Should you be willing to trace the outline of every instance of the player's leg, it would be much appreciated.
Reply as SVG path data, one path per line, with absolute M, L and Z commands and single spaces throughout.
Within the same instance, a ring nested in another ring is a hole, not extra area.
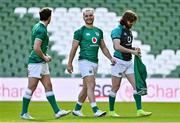
M 126 68 L 125 74 L 128 80 L 133 88 L 133 96 L 135 100 L 136 104 L 136 106 L 137 110 L 138 110 L 142 109 L 141 100 L 141 96 L 137 94 L 136 89 L 135 83 L 134 72 L 134 66 L 132 62 L 133 61 L 128 61 L 127 63 L 126 61 L 127 70 Z
M 40 80 L 42 83 L 45 89 L 46 97 L 49 102 L 50 103 L 53 110 L 55 114 L 55 117 L 58 118 L 62 116 L 66 115 L 70 113 L 70 111 L 61 110 L 58 106 L 56 102 L 55 96 L 52 89 L 52 85 L 49 73 L 49 68 L 47 62 L 46 64 L 42 64 L 42 71 L 41 75 L 42 73 L 42 78 Z
M 78 97 L 78 102 L 84 103 L 85 99 L 86 101 L 87 93 L 87 86 L 84 80 L 83 81 L 83 86 L 81 91 Z
M 134 90 L 133 96 L 135 100 L 136 104 L 137 112 L 137 116 L 147 116 L 152 114 L 152 112 L 149 112 L 142 110 L 142 106 L 141 95 L 138 95 L 136 89 L 135 85 L 135 81 L 134 74 L 130 74 L 126 75 L 126 76 L 128 80 L 132 86 Z
M 127 78 L 133 88 L 134 92 L 133 93 L 134 100 L 135 98 L 136 106 L 137 110 L 142 109 L 141 100 L 141 96 L 137 94 L 135 84 L 134 74 L 130 74 L 126 75 Z
M 86 93 L 88 97 L 89 101 L 91 104 L 91 105 L 93 112 L 97 113 L 95 112 L 97 112 L 98 116 L 101 116 L 107 113 L 105 112 L 100 112 L 100 109 L 99 111 L 95 101 L 95 96 L 94 92 L 95 88 L 95 75 L 97 71 L 97 66 L 99 66 L 95 63 L 93 63 L 87 60 L 80 60 L 78 66 L 79 64 L 79 68 L 82 78 L 83 78 L 83 82 L 85 86 L 85 90 L 83 91 L 87 90 Z M 85 97 L 84 95 L 84 99 L 85 101 Z
M 116 94 L 119 89 L 121 82 L 122 77 L 116 77 L 112 75 L 112 88 L 109 94 L 109 115 L 115 117 L 119 117 L 119 116 L 114 110 L 115 101 L 116 97 Z
M 33 93 L 37 86 L 39 80 L 40 79 L 36 78 L 29 77 L 28 80 L 28 87 L 25 91 L 23 98 L 22 107 L 21 118 L 24 119 L 33 119 L 28 113 L 28 107 Z
M 66 115 L 70 113 L 70 111 L 66 111 L 59 108 L 56 102 L 55 96 L 52 89 L 52 84 L 51 83 L 50 76 L 48 75 L 43 75 L 41 79 L 41 81 L 45 89 L 46 97 L 52 108 L 55 114 L 55 117 L 58 118 Z
M 122 60 L 116 58 L 116 64 L 111 67 L 112 81 L 112 86 L 111 90 L 109 94 L 109 115 L 114 117 L 118 117 L 119 116 L 114 110 L 115 101 L 116 97 L 116 94 L 120 87 L 122 76 L 123 72 L 125 71 L 125 67 Z
M 82 112 L 81 111 L 82 105 L 85 100 L 87 96 L 87 86 L 84 80 L 83 78 L 83 86 L 82 89 L 79 94 L 78 96 L 78 100 L 72 113 L 74 116 L 81 116 L 79 117 L 84 116 Z M 89 74 L 88 69 L 89 69 L 89 65 L 88 61 L 84 60 L 80 60 L 78 64 L 79 70 L 81 74 L 82 78 L 85 76 L 87 76 Z
M 82 106 L 82 105 L 84 102 L 87 96 L 87 86 L 84 80 L 83 81 L 83 86 L 81 91 L 78 96 L 78 100 L 73 111 L 73 115 L 78 116 L 84 116 L 80 110 L 81 110 Z
M 91 107 L 95 117 L 98 117 L 103 116 L 107 113 L 104 111 L 99 110 L 99 109 L 96 103 L 95 98 L 94 89 L 95 91 L 95 76 L 93 75 L 89 76 L 87 76 L 83 78 L 87 85 L 87 94 Z
M 95 78 L 92 74 L 92 76 L 87 76 L 83 78 L 83 81 L 86 83 L 87 87 L 87 95 L 90 103 L 95 103 L 95 97 L 94 93 L 95 87 Z M 96 106 L 93 111 L 94 112 L 96 112 L 98 110 L 97 107 L 98 106 Z
M 42 68 L 40 64 L 29 64 L 28 67 L 28 87 L 23 97 L 23 102 L 22 109 L 21 118 L 24 119 L 34 119 L 27 113 L 28 111 L 28 109 L 29 103 L 31 99 L 33 93 L 36 88 L 39 81 L 41 77 L 41 68 Z
M 41 81 L 45 89 L 45 91 L 47 99 L 51 105 L 55 114 L 56 113 L 59 111 L 59 108 L 56 102 L 54 94 L 52 90 L 52 86 L 51 82 L 50 77 L 49 75 L 43 75 L 41 79 Z

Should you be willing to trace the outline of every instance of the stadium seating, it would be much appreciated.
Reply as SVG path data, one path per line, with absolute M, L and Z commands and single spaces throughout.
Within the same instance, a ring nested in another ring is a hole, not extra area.
M 1 53 L 0 58 L 0 77 L 26 77 L 26 60 L 30 50 L 31 37 L 31 33 L 30 31 L 34 23 L 38 22 L 38 12 L 43 6 L 51 7 L 53 11 L 52 20 L 51 24 L 47 27 L 50 33 L 50 38 L 51 44 L 49 54 L 53 56 L 53 60 L 50 64 L 51 70 L 51 75 L 54 77 L 71 77 L 65 70 L 73 36 L 73 32 L 79 27 L 84 24 L 82 17 L 82 9 L 88 7 L 94 8 L 95 12 L 95 25 L 103 29 L 105 42 L 107 45 L 111 53 L 113 53 L 113 48 L 110 36 L 111 30 L 117 25 L 121 15 L 124 10 L 131 9 L 138 13 L 139 18 L 135 26 L 132 28 L 134 37 L 133 46 L 141 47 L 142 53 L 142 61 L 146 64 L 149 76 L 156 77 L 180 77 L 180 41 L 180 28 L 179 19 L 180 15 L 179 0 L 135 0 L 131 1 L 125 0 L 53 0 L 39 0 L 35 1 L 17 0 L 1 0 L 0 8 L 1 12 L 0 17 L 0 41 L 1 45 L 0 52 Z M 99 57 L 99 77 L 109 77 L 110 73 L 110 63 L 100 52 Z M 74 74 L 72 77 L 80 75 L 77 66 L 78 52 L 74 60 L 75 69 Z
M 19 7 L 15 8 L 14 12 L 15 14 L 19 14 L 21 18 L 25 15 L 24 14 L 28 13 L 27 12 L 27 8 L 23 7 Z

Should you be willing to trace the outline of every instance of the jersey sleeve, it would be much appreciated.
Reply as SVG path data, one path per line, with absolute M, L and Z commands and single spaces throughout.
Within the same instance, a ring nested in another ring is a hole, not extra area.
M 42 42 L 44 40 L 47 34 L 45 34 L 45 31 L 41 30 L 37 30 L 36 32 L 35 39 L 40 39 Z
M 103 40 L 104 39 L 103 32 L 104 31 L 100 30 L 101 40 Z
M 75 31 L 74 34 L 73 39 L 79 41 L 79 43 L 82 39 L 82 37 L 81 30 L 79 29 Z
M 115 39 L 120 39 L 121 37 L 122 29 L 120 28 L 116 28 L 112 30 L 111 35 L 112 40 Z

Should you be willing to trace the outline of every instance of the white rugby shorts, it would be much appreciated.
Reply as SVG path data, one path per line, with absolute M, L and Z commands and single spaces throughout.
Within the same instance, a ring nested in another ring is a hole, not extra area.
M 80 73 L 81 73 L 82 78 L 86 77 L 87 76 L 96 75 L 98 68 L 98 64 L 96 63 L 91 62 L 87 60 L 79 60 L 78 64 Z
M 131 74 L 134 74 L 134 66 L 132 60 L 128 61 L 120 60 L 122 59 L 115 58 L 116 60 L 116 64 L 111 67 L 111 72 L 112 76 L 118 77 L 122 77 L 125 73 L 125 75 Z
M 43 75 L 47 75 L 50 74 L 49 69 L 48 63 L 32 63 L 28 64 L 28 77 L 41 78 L 42 78 Z

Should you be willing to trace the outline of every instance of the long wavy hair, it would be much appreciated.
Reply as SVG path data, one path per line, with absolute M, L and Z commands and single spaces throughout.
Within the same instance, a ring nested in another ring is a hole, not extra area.
M 121 19 L 120 20 L 120 24 L 123 25 L 127 26 L 127 21 L 128 21 L 132 22 L 137 21 L 138 17 L 136 13 L 131 10 L 128 10 L 124 12 Z

